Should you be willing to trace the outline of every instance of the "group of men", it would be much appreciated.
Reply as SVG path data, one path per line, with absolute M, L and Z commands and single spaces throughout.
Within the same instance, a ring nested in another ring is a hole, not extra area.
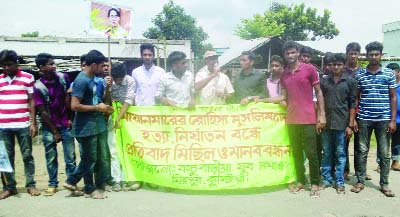
M 348 147 L 351 136 L 355 132 L 355 173 L 359 182 L 350 190 L 357 193 L 363 190 L 367 176 L 366 169 L 371 133 L 375 130 L 378 146 L 378 159 L 381 176 L 380 184 L 382 193 L 391 198 L 395 195 L 388 187 L 388 178 L 390 167 L 389 141 L 392 133 L 393 169 L 399 170 L 400 151 L 399 147 L 400 133 L 396 133 L 397 101 L 396 87 L 400 77 L 398 64 L 390 64 L 388 69 L 380 65 L 383 47 L 379 42 L 372 42 L 366 46 L 366 54 L 369 64 L 365 69 L 361 69 L 357 61 L 362 49 L 358 43 L 350 43 L 346 49 L 346 54 L 326 54 L 322 77 L 311 63 L 312 50 L 306 47 L 300 49 L 297 43 L 290 41 L 283 44 L 283 58 L 275 55 L 270 58 L 270 73 L 263 73 L 254 68 L 256 56 L 252 51 L 244 51 L 240 57 L 241 71 L 231 84 L 230 78 L 218 67 L 218 54 L 213 51 L 207 51 L 204 56 L 205 66 L 196 74 L 187 70 L 186 55 L 178 50 L 168 56 L 168 72 L 154 64 L 155 47 L 151 44 L 142 44 L 140 50 L 143 63 L 129 75 L 124 64 L 113 64 L 108 73 L 108 59 L 100 52 L 94 49 L 81 57 L 82 70 L 71 84 L 68 74 L 57 73 L 53 55 L 40 53 L 35 60 L 41 76 L 36 82 L 31 74 L 21 71 L 18 67 L 18 55 L 12 50 L 3 50 L 0 54 L 0 63 L 4 72 L 0 76 L 0 138 L 4 143 L 13 168 L 15 152 L 15 136 L 20 147 L 24 163 L 27 190 L 30 195 L 37 196 L 41 194 L 34 180 L 35 168 L 32 153 L 32 138 L 37 134 L 36 113 L 40 116 L 43 123 L 42 135 L 49 181 L 43 195 L 52 196 L 58 191 L 58 177 L 57 144 L 62 141 L 67 179 L 63 185 L 74 196 L 85 196 L 96 199 L 106 198 L 105 191 L 137 190 L 144 184 L 140 182 L 126 182 L 118 157 L 114 132 L 121 127 L 120 122 L 130 106 L 152 106 L 156 105 L 193 107 L 197 104 L 208 105 L 235 103 L 245 105 L 249 103 L 277 103 L 287 108 L 287 126 L 296 172 L 296 182 L 289 185 L 290 192 L 295 193 L 302 191 L 308 182 L 305 175 L 305 155 L 309 161 L 311 187 L 310 196 L 319 197 L 321 189 L 334 186 L 338 194 L 345 193 L 344 184 L 349 172 Z M 3 189 L 0 200 L 17 194 L 15 172 L 1 174 Z M 114 111 L 110 104 L 116 100 L 123 105 L 114 121 L 110 116 Z M 75 138 L 79 143 L 80 162 L 76 165 Z M 82 179 L 84 183 L 83 189 L 76 186 Z

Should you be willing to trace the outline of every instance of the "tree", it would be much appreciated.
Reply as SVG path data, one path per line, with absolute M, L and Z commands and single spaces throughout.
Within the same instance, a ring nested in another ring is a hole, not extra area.
M 21 36 L 22 37 L 39 37 L 39 32 L 37 31 L 35 31 L 33 32 L 22 33 Z
M 160 39 L 164 38 L 168 40 L 191 40 L 191 47 L 195 55 L 196 59 L 201 58 L 205 51 L 204 50 L 213 46 L 204 42 L 208 39 L 208 34 L 201 28 L 203 27 L 198 26 L 195 18 L 187 14 L 181 6 L 177 5 L 171 0 L 166 4 L 164 6 L 162 12 L 156 15 L 152 20 L 154 27 L 150 27 L 143 35 L 147 38 L 152 39 Z
M 330 19 L 331 12 L 329 10 L 325 9 L 322 16 L 317 15 L 317 8 L 306 8 L 304 4 L 289 6 L 284 5 L 280 3 L 274 2 L 267 11 L 265 11 L 263 15 L 257 14 L 252 17 L 254 18 L 246 19 L 242 19 L 242 23 L 235 29 L 235 34 L 244 39 L 249 39 L 272 36 L 279 36 L 286 40 L 290 39 L 297 41 L 327 39 L 331 39 L 338 35 L 339 31 L 334 23 Z

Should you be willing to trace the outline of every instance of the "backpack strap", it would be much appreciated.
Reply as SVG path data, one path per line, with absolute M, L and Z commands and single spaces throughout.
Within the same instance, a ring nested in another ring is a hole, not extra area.
M 42 96 L 45 101 L 46 104 L 49 104 L 50 102 L 49 92 L 47 88 L 40 80 L 39 78 L 34 84 L 34 87 L 40 92 Z
M 62 84 L 64 88 L 65 93 L 67 89 L 67 85 L 66 80 L 64 74 L 65 73 L 58 72 L 56 73 L 59 79 L 60 84 Z

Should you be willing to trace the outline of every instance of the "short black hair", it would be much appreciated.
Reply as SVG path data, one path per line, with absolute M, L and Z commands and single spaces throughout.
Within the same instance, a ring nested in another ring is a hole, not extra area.
M 106 62 L 106 58 L 100 51 L 96 50 L 92 50 L 87 53 L 85 58 L 85 62 L 87 66 L 94 64 L 98 64 Z
M 18 62 L 19 57 L 18 57 L 17 53 L 13 50 L 4 50 L 0 52 L 0 63 L 3 64 L 5 62 L 9 62 L 9 61 L 13 62 L 17 64 Z
M 110 17 L 110 15 L 111 11 L 115 11 L 116 12 L 118 17 L 121 17 L 120 12 L 121 11 L 117 8 L 110 8 L 108 11 L 108 17 Z
M 186 58 L 186 54 L 180 51 L 174 51 L 170 54 L 169 55 L 167 61 L 169 66 L 173 66 L 171 65 L 181 60 L 187 59 Z
M 80 56 L 80 62 L 81 66 L 84 62 L 87 63 L 85 62 L 86 56 L 87 54 L 84 54 Z
M 41 53 L 36 56 L 35 61 L 37 67 L 44 66 L 48 63 L 50 59 L 53 59 L 54 61 L 54 56 L 50 55 L 52 54 L 45 53 Z
M 140 54 L 142 55 L 144 50 L 150 50 L 153 54 L 154 56 L 155 54 L 155 46 L 153 44 L 147 43 L 143 43 L 145 44 L 141 44 L 140 49 Z
M 272 55 L 274 56 L 271 56 L 270 62 L 274 62 L 272 61 L 279 62 L 282 66 L 284 63 L 283 58 L 282 57 L 277 55 Z
M 353 50 L 354 51 L 356 51 L 360 53 L 361 51 L 361 47 L 359 43 L 355 42 L 353 42 L 349 43 L 346 47 L 346 54 Z
M 323 58 L 323 60 L 325 64 L 332 63 L 334 60 L 334 54 L 330 52 L 326 52 Z
M 385 67 L 393 70 L 400 70 L 400 68 L 399 64 L 395 63 L 390 63 Z
M 125 76 L 127 73 L 127 69 L 125 65 L 126 64 L 120 63 L 118 63 L 114 65 L 113 66 L 111 70 L 111 76 L 114 78 L 121 78 L 125 77 Z
M 307 46 L 303 46 L 300 51 L 300 54 L 302 54 L 306 53 L 312 55 L 313 53 L 313 52 L 312 48 L 311 48 Z
M 299 51 L 299 45 L 295 42 L 291 40 L 284 42 L 282 49 L 283 52 L 287 51 L 289 49 L 297 49 L 295 50 Z
M 343 62 L 341 63 L 346 64 L 346 56 L 344 54 L 340 53 L 335 53 L 333 56 L 333 62 Z
M 256 57 L 255 53 L 252 51 L 244 51 L 240 54 L 243 56 L 244 55 L 248 56 L 249 59 L 253 61 L 255 61 Z
M 382 43 L 375 41 L 374 42 L 370 42 L 370 43 L 366 45 L 365 49 L 366 49 L 367 54 L 371 51 L 379 51 L 381 54 L 383 50 L 383 46 Z

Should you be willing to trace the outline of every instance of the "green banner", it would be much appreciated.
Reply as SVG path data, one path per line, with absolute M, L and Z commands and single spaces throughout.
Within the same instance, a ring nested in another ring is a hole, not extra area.
M 189 110 L 185 108 L 179 108 L 159 106 L 143 107 L 130 107 L 121 123 L 121 129 L 116 131 L 116 138 L 119 156 L 127 181 L 141 181 L 178 189 L 199 190 L 212 190 L 248 188 L 280 185 L 294 181 L 295 175 L 293 160 L 291 156 L 285 121 L 286 111 L 280 105 L 261 103 L 246 106 L 234 105 L 208 106 L 197 106 L 195 110 Z M 121 105 L 114 105 L 117 112 L 113 112 L 116 117 Z

